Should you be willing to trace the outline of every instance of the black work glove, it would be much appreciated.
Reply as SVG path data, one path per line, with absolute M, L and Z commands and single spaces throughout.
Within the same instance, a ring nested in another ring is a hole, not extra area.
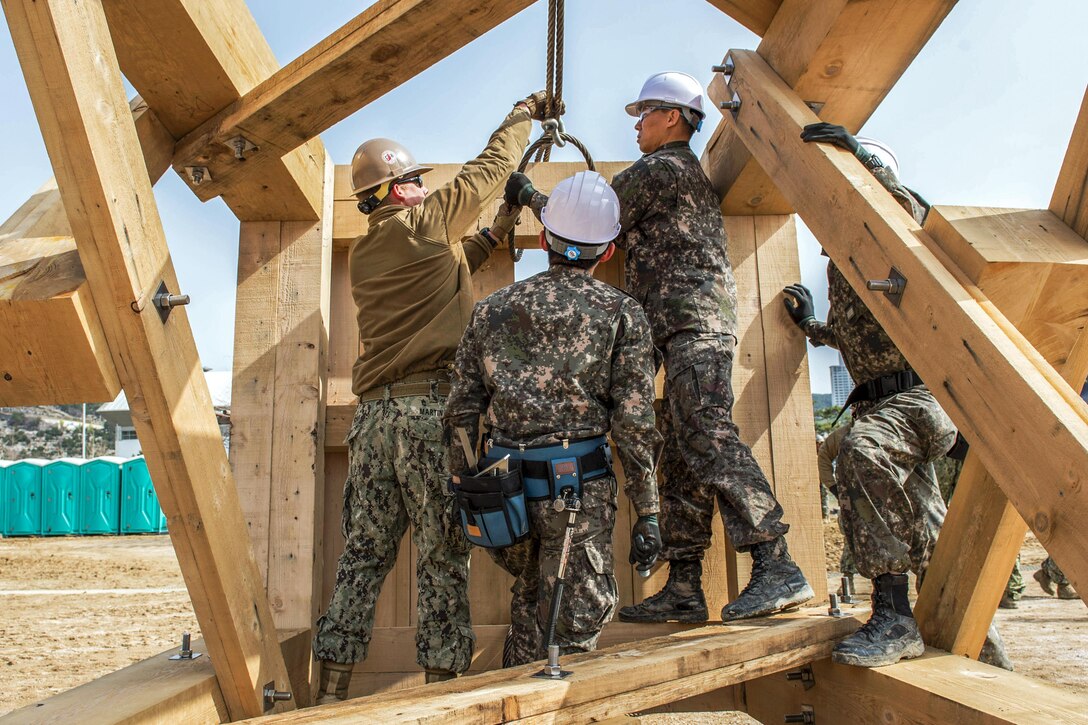
M 873 155 L 861 146 L 854 136 L 841 126 L 824 122 L 806 125 L 801 134 L 801 139 L 807 142 L 829 143 L 849 151 L 863 163 L 867 163 Z
M 800 327 L 810 320 L 815 319 L 813 298 L 810 289 L 799 283 L 784 287 L 784 304 L 788 313 L 795 323 Z
M 505 186 L 503 198 L 506 203 L 510 206 L 528 206 L 536 190 L 528 176 L 520 172 L 514 172 L 509 178 Z
M 642 568 L 647 569 L 655 563 L 662 548 L 662 542 L 656 514 L 650 514 L 638 518 L 632 530 L 631 552 L 629 558 L 629 563 L 638 565 Z

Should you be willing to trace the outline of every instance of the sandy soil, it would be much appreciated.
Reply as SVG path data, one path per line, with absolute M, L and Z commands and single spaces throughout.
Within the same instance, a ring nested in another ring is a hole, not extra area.
M 199 638 L 200 634 L 168 536 L 35 539 L 0 539 L 0 715 L 177 646 L 184 630 Z M 1081 601 L 1061 601 L 1045 595 L 1030 576 L 1046 554 L 1030 535 L 1021 553 L 1028 589 L 1018 610 L 998 610 L 998 621 L 1017 671 L 1084 693 L 1088 691 L 1088 610 Z M 646 715 L 627 722 L 670 723 L 754 723 L 740 713 Z M 836 584 L 840 537 L 833 521 L 825 526 L 831 580 Z

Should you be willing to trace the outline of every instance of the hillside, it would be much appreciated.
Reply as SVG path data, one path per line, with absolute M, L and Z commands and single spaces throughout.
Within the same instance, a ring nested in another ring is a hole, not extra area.
M 37 458 L 52 459 L 64 457 L 79 457 L 82 452 L 81 405 L 0 408 L 0 460 L 15 460 L 25 458 Z M 113 453 L 114 447 L 115 427 L 88 410 L 87 418 L 87 458 Z

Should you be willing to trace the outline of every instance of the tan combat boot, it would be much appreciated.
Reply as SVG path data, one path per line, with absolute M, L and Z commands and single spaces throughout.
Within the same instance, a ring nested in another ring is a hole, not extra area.
M 1079 596 L 1074 587 L 1069 583 L 1062 584 L 1059 584 L 1057 590 L 1057 596 L 1061 599 L 1068 600 L 1079 599 Z
M 320 686 L 315 705 L 323 705 L 338 702 L 347 699 L 348 688 L 354 667 L 354 663 L 344 664 L 326 660 L 322 660 L 321 665 Z

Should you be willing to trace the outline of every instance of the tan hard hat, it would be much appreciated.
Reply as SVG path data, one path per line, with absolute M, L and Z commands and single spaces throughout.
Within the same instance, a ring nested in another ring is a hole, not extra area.
M 414 174 L 421 174 L 432 170 L 433 168 L 417 164 L 412 154 L 402 145 L 390 139 L 384 138 L 376 138 L 367 141 L 359 146 L 352 160 L 352 194 L 356 196 L 389 181 Z

